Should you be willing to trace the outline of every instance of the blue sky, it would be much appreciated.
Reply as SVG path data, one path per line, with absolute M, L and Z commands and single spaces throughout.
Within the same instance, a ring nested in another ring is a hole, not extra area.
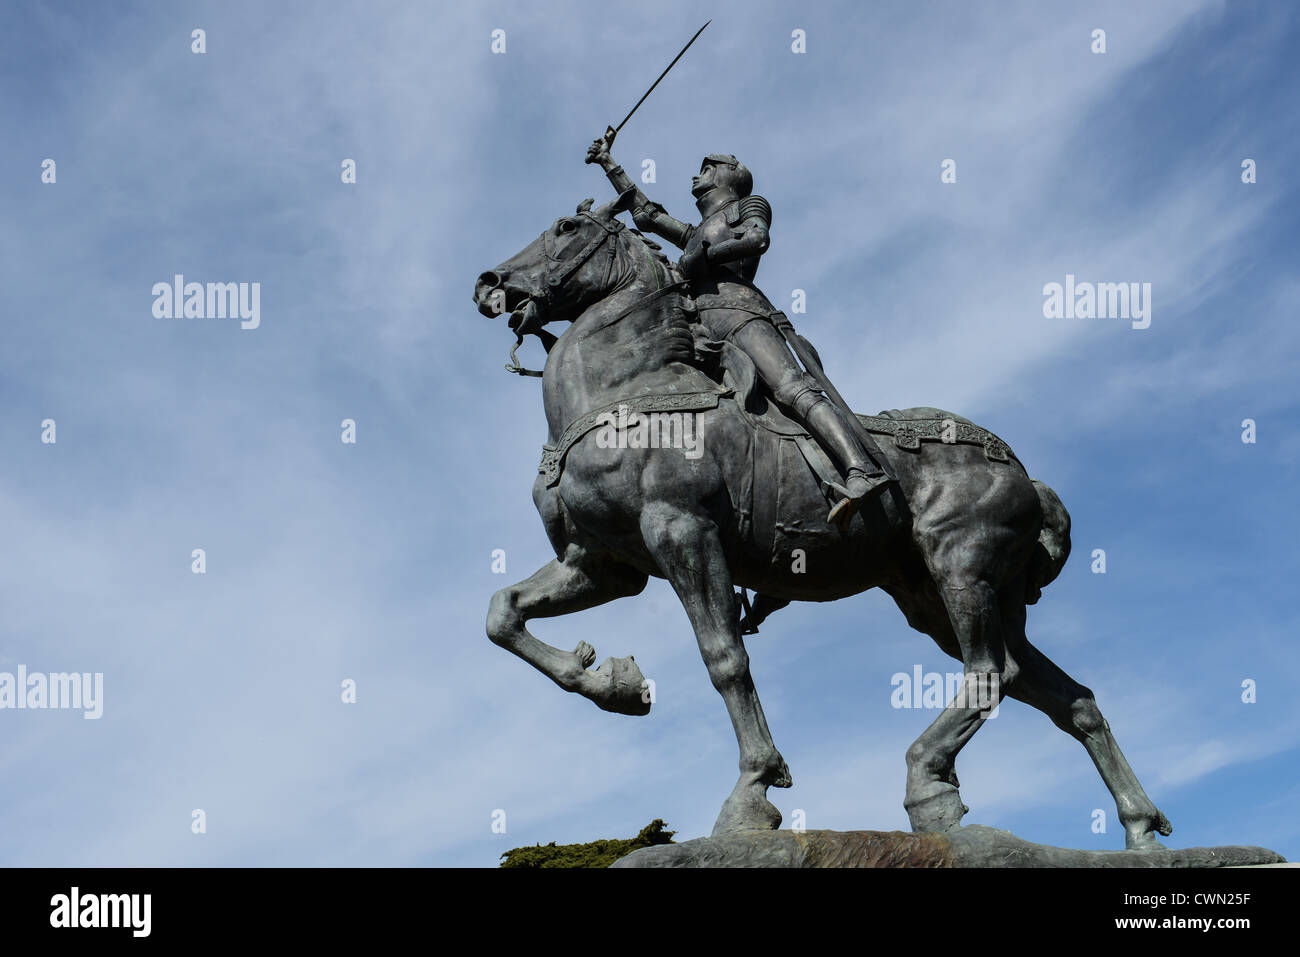
M 583 156 L 588 142 L 621 116 L 704 18 L 715 22 L 620 135 L 615 154 L 630 170 L 653 157 L 659 182 L 645 189 L 681 218 L 693 214 L 688 182 L 705 152 L 740 155 L 774 209 L 773 242 L 758 279 L 778 306 L 804 288 L 809 313 L 796 317 L 857 409 L 940 405 L 994 429 L 1071 510 L 1075 554 L 1028 619 L 1033 641 L 1090 688 L 1149 794 L 1175 825 L 1170 846 L 1255 842 L 1300 857 L 1300 658 L 1296 655 L 1297 251 L 1300 14 L 1287 3 L 614 4 L 560 4 L 257 4 L 7 4 L 0 14 L 0 268 L 6 311 L 0 330 L 0 529 L 0 670 L 104 672 L 104 718 L 63 711 L 0 711 L 0 863 L 23 865 L 492 865 L 509 846 L 630 835 L 656 816 L 688 838 L 707 833 L 736 776 L 735 740 L 676 598 L 657 580 L 640 597 L 534 627 L 545 641 L 635 657 L 658 687 L 654 713 L 635 719 L 604 714 L 486 641 L 482 626 L 490 594 L 551 557 L 529 494 L 545 429 L 537 383 L 502 372 L 510 335 L 474 312 L 471 283 L 584 197 L 611 193 Z M 771 797 L 813 827 L 905 829 L 903 752 L 934 714 L 889 706 L 893 673 L 958 669 L 879 592 L 782 611 L 749 644 L 756 685 L 796 786 Z M 1024 705 L 1010 701 L 958 759 L 968 818 L 1062 846 L 1121 848 L 1112 802 L 1082 748 Z M 178 272 L 193 280 L 261 282 L 261 326 L 153 318 L 151 287 Z M 1044 319 L 1042 287 L 1070 273 L 1082 280 L 1153 283 L 1153 323 Z M 207 550 L 207 574 L 190 574 L 191 549 Z M 207 30 L 207 54 L 190 53 L 192 29 Z M 340 183 L 342 159 L 357 160 L 357 184 Z M 339 702 L 342 679 L 357 681 L 357 704 Z M 343 418 L 357 421 L 357 444 L 339 442 Z M 1107 574 L 1090 572 L 1092 549 L 1106 549 Z M 1258 442 L 1240 442 L 1242 419 L 1257 420 Z M 39 441 L 44 418 L 57 420 L 57 444 Z M 1257 161 L 1258 183 L 1241 183 L 1242 159 Z M 207 812 L 207 834 L 191 834 L 192 809 Z M 1107 31 L 1107 53 L 1089 52 L 1093 29 Z M 793 29 L 807 31 L 807 54 L 790 52 Z M 506 549 L 507 576 L 491 573 L 495 548 Z M 57 160 L 57 183 L 41 183 L 43 159 Z M 1108 814 L 1108 833 L 1091 832 L 1093 808 Z M 507 53 L 489 52 L 495 28 L 506 30 Z M 946 158 L 957 161 L 957 183 L 939 182 Z M 1258 682 L 1257 703 L 1240 701 L 1244 679 Z M 491 832 L 493 810 L 506 810 L 507 834 Z

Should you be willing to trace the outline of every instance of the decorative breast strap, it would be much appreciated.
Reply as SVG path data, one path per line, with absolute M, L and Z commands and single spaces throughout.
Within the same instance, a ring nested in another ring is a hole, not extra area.
M 734 394 L 730 388 L 698 392 L 649 394 L 624 398 L 587 412 L 568 425 L 555 445 L 545 444 L 538 470 L 546 479 L 547 487 L 553 487 L 559 482 L 567 453 L 582 437 L 605 421 L 606 416 L 618 414 L 621 408 L 630 413 L 644 413 L 686 411 L 699 411 L 716 408 L 720 399 Z
M 1023 469 L 1023 465 L 1004 441 L 991 432 L 973 424 L 950 418 L 900 419 L 887 416 L 873 416 L 858 414 L 857 418 L 869 432 L 893 437 L 896 447 L 909 451 L 919 451 L 922 441 L 934 441 L 949 444 L 970 444 L 982 446 L 986 456 L 991 461 L 1006 463 L 1013 461 Z

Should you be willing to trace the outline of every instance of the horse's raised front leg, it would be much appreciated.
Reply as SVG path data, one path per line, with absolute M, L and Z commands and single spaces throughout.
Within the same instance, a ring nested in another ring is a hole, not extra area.
M 733 584 L 717 528 L 710 518 L 662 503 L 644 508 L 640 526 L 646 545 L 678 595 L 691 622 L 712 683 L 723 698 L 732 721 L 740 751 L 740 778 L 725 802 L 713 830 L 714 835 L 735 831 L 777 829 L 783 816 L 766 798 L 768 786 L 787 787 L 792 785 L 789 769 L 773 742 L 749 671 L 749 659 L 740 635 Z
M 630 715 L 644 715 L 650 711 L 649 695 L 645 694 L 645 679 L 632 658 L 609 658 L 595 671 L 587 670 L 595 659 L 595 650 L 584 641 L 569 653 L 538 640 L 526 628 L 527 620 L 565 615 L 642 592 L 648 577 L 628 566 L 590 560 L 583 550 L 571 545 L 562 560 L 552 560 L 527 579 L 497 592 L 492 598 L 487 618 L 487 634 L 494 643 L 515 653 L 565 689 L 588 698 L 603 710 Z

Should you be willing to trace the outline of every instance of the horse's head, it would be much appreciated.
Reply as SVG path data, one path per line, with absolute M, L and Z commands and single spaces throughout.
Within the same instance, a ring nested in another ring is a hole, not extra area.
M 534 241 L 510 259 L 477 277 L 473 299 L 482 314 L 489 317 L 510 314 L 509 326 L 518 333 L 535 332 L 545 324 L 557 320 L 571 320 L 593 303 L 607 295 L 618 278 L 616 268 L 623 225 L 615 216 L 626 209 L 632 197 L 630 192 L 593 210 L 591 198 L 579 204 L 574 215 L 559 218 Z

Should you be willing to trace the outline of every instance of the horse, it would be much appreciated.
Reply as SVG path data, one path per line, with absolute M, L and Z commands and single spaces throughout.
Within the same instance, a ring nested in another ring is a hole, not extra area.
M 1070 552 L 1070 516 L 1052 489 L 1033 479 L 1001 440 L 958 415 L 927 407 L 858 419 L 895 438 L 879 445 L 898 480 L 889 493 L 869 500 L 843 525 L 827 521 L 827 485 L 798 455 L 774 455 L 743 388 L 743 360 L 721 378 L 710 371 L 690 287 L 657 245 L 617 219 L 628 208 L 626 195 L 594 209 L 588 198 L 517 254 L 476 279 L 473 299 L 483 316 L 506 316 L 517 337 L 540 332 L 548 349 L 541 385 L 549 434 L 532 497 L 556 556 L 532 575 L 493 594 L 485 623 L 488 638 L 607 712 L 647 715 L 652 696 L 634 658 L 609 658 L 594 670 L 595 648 L 583 641 L 568 653 L 531 635 L 528 621 L 567 615 L 642 592 L 650 576 L 668 580 L 687 613 L 712 684 L 725 702 L 738 743 L 740 777 L 716 818 L 713 835 L 778 828 L 783 815 L 767 798 L 768 787 L 791 787 L 791 771 L 772 738 L 750 671 L 735 589 L 751 589 L 779 605 L 794 601 L 832 601 L 878 587 L 892 597 L 910 624 L 963 664 L 963 680 L 952 700 L 906 751 L 905 811 L 914 832 L 952 832 L 966 813 L 955 769 L 956 755 L 1006 695 L 1035 707 L 1083 745 L 1115 801 L 1128 849 L 1156 849 L 1173 828 L 1144 792 L 1089 690 L 1054 663 L 1026 637 L 1026 608 L 1059 573 Z M 610 441 L 629 414 L 693 415 L 701 445 L 694 456 L 656 443 Z M 541 328 L 553 322 L 570 323 L 558 337 Z M 936 422 L 960 435 L 935 437 Z

